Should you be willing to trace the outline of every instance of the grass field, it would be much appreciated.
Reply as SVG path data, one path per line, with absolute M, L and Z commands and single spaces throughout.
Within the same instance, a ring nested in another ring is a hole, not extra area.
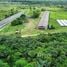
M 49 25 L 53 25 L 55 28 L 56 29 L 48 30 L 41 30 L 37 29 L 37 25 L 39 22 L 40 18 L 33 19 L 29 19 L 29 22 L 24 24 L 25 25 L 12 26 L 9 24 L 3 28 L 0 32 L 0 34 L 6 34 L 4 35 L 10 34 L 8 35 L 13 34 L 14 34 L 17 29 L 20 30 L 22 35 L 30 35 L 44 33 L 49 33 L 62 32 L 66 32 L 67 31 L 67 27 L 62 27 L 58 24 L 56 20 L 59 19 L 67 19 L 67 11 L 62 10 L 64 9 L 56 8 L 48 8 L 46 9 L 50 10 L 50 16 Z M 30 15 L 31 13 L 30 9 L 21 9 L 19 10 L 25 13 L 25 14 Z M 27 12 L 26 13 L 26 11 L 27 11 Z
M 4 16 L 10 13 L 9 12 L 8 10 L 0 10 L 0 20 L 2 20 L 6 17 Z
M 51 30 L 52 33 L 52 31 L 55 32 L 66 32 L 67 28 L 67 27 L 62 27 L 58 24 L 56 20 L 59 19 L 66 19 L 67 21 L 67 11 L 65 11 L 61 10 L 63 11 L 59 11 L 51 12 L 50 15 L 50 19 L 49 24 L 53 25 L 55 28 L 54 30 Z M 49 30 L 49 32 L 50 32 L 50 31 Z
M 9 6 L 5 5 L 1 5 L 0 3 L 0 20 L 3 20 L 5 17 L 5 15 L 9 15 L 10 13 L 11 8 L 12 9 L 16 10 L 16 7 L 14 6 L 7 5 Z

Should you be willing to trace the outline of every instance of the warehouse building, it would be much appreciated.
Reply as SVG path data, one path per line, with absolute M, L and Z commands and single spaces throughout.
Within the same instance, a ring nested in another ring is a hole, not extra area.
M 43 14 L 43 16 L 42 16 L 40 21 L 38 25 L 38 28 L 41 29 L 48 29 L 48 25 L 49 17 L 49 11 L 45 11 Z

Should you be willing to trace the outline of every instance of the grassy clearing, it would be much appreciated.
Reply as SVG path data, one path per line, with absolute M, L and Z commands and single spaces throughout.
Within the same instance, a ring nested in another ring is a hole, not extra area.
M 56 29 L 48 30 L 39 30 L 36 28 L 38 23 L 40 19 L 40 18 L 36 20 L 33 19 L 31 22 L 32 23 L 34 23 L 30 25 L 33 27 L 29 28 L 25 28 L 23 32 L 23 34 L 31 34 L 29 35 L 33 34 L 44 33 L 48 34 L 46 33 L 53 33 L 57 32 L 55 33 L 60 32 L 66 32 L 67 31 L 67 27 L 62 27 L 58 24 L 56 20 L 59 19 L 67 19 L 67 15 L 66 17 L 67 13 L 67 12 L 62 10 L 59 10 L 59 8 L 54 10 L 53 8 L 53 11 L 50 11 L 50 16 L 49 25 L 53 25 L 55 28 Z M 30 27 L 29 24 L 28 26 Z M 33 26 L 33 24 L 34 24 L 34 25 Z M 27 27 L 27 26 L 26 25 L 26 27 Z
M 2 20 L 6 17 L 4 16 L 7 15 L 10 13 L 9 10 L 0 10 L 0 20 Z
M 6 34 L 10 35 L 8 34 L 13 34 L 17 31 L 15 30 L 19 30 L 22 31 L 20 30 L 24 28 L 24 25 L 11 26 L 10 24 L 6 26 L 2 29 L 0 34 L 8 35 Z
M 49 25 L 53 25 L 55 28 L 56 29 L 48 30 L 41 30 L 37 29 L 37 26 L 39 22 L 40 18 L 34 19 L 29 19 L 29 22 L 24 24 L 25 25 L 20 25 L 13 27 L 15 26 L 10 26 L 10 24 L 3 28 L 4 29 L 0 31 L 1 34 L 7 34 L 5 35 L 10 34 L 16 33 L 15 32 L 17 29 L 20 30 L 22 35 L 32 35 L 36 34 L 45 33 L 47 34 L 48 33 L 63 32 L 66 32 L 67 31 L 67 27 L 62 27 L 58 24 L 56 20 L 59 19 L 67 19 L 67 15 L 66 17 L 67 13 L 66 11 L 63 11 L 63 9 L 57 8 L 48 8 L 46 9 L 50 10 L 50 16 Z M 19 10 L 23 12 L 27 15 L 31 15 L 31 12 L 29 8 L 25 9 L 21 9 Z
M 66 32 L 67 28 L 67 27 L 62 27 L 58 24 L 56 20 L 59 19 L 66 19 L 67 21 L 67 11 L 54 11 L 56 12 L 51 12 L 50 15 L 50 19 L 49 24 L 54 26 L 56 28 L 53 30 L 48 31 L 50 32 Z
M 5 15 L 9 15 L 10 13 L 11 8 L 12 9 L 16 10 L 16 7 L 14 6 L 7 5 L 9 6 L 5 5 L 1 5 L 0 3 L 0 20 L 3 20 L 5 17 Z

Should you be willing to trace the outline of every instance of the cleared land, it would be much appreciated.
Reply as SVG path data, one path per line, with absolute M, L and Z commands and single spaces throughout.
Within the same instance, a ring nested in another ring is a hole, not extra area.
M 52 25 L 56 28 L 52 30 L 48 30 L 49 34 L 51 32 L 66 32 L 67 31 L 67 27 L 62 27 L 57 23 L 57 19 L 63 19 L 67 20 L 67 11 L 65 11 L 62 9 L 58 10 L 52 11 L 50 13 L 50 18 L 49 25 Z
M 47 34 L 48 33 L 53 33 L 62 32 L 66 32 L 67 31 L 67 27 L 62 27 L 58 24 L 56 20 L 59 19 L 63 19 L 67 20 L 67 11 L 62 10 L 64 9 L 58 8 L 53 8 L 55 7 L 51 8 L 46 8 L 50 10 L 50 16 L 49 21 L 49 25 L 54 25 L 52 26 L 56 28 L 54 29 L 48 30 L 50 29 L 45 30 L 41 30 L 37 29 L 38 25 L 38 24 L 40 21 L 42 14 L 41 14 L 39 18 L 33 19 L 35 18 L 30 19 L 32 18 L 29 18 L 29 23 L 24 23 L 26 24 L 16 26 L 12 26 L 9 24 L 4 27 L 0 32 L 1 35 L 5 34 L 3 35 L 9 35 L 14 34 L 17 29 L 21 31 L 22 36 L 29 35 L 33 35 L 43 33 Z M 23 12 L 27 15 L 30 16 L 31 14 L 31 12 L 29 8 L 25 9 L 20 9 L 19 7 L 19 10 Z M 43 10 L 42 12 L 44 12 Z

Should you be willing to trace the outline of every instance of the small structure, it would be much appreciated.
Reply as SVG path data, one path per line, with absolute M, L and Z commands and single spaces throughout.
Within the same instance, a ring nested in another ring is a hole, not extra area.
M 15 34 L 21 34 L 21 31 L 17 29 L 15 32 Z
M 39 29 L 47 29 L 48 27 L 49 15 L 49 11 L 45 11 L 43 14 L 39 23 L 38 26 Z
M 58 20 L 56 21 L 60 24 L 58 25 L 65 27 L 63 26 L 67 26 L 67 20 Z

